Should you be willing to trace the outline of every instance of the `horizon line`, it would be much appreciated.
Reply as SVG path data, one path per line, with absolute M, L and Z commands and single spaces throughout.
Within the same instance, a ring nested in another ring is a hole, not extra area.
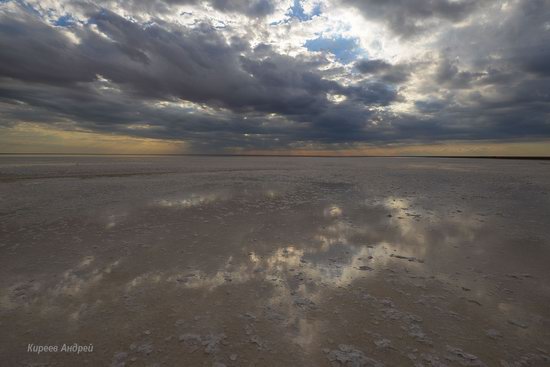
M 532 156 L 510 155 L 319 155 L 275 154 L 232 154 L 210 153 L 31 153 L 4 153 L 0 152 L 0 156 L 15 155 L 33 155 L 56 156 L 175 156 L 218 157 L 281 157 L 304 158 L 465 158 L 488 159 L 514 159 L 537 160 L 550 160 L 550 155 L 546 156 Z

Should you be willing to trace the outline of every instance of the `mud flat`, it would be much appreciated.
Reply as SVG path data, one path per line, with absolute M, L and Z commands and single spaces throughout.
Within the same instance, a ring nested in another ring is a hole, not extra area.
M 0 366 L 515 366 L 550 366 L 550 162 L 480 159 L 215 157 L 0 156 Z M 93 346 L 93 351 L 61 351 L 63 345 Z M 36 352 L 38 346 L 58 346 L 59 350 Z

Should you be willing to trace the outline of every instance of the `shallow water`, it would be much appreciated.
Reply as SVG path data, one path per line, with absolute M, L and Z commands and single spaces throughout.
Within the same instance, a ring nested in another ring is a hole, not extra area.
M 550 228 L 550 162 L 480 159 L 368 158 L 322 158 L 94 156 L 0 156 L 0 290 L 0 365 L 181 366 L 368 366 L 550 366 Z M 91 353 L 28 352 L 28 345 L 64 345 L 94 345 Z

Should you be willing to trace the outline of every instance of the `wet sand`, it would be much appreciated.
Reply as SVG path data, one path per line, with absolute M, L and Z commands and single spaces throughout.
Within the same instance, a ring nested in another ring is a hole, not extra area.
M 400 158 L 329 158 L 73 156 L 0 156 L 0 366 L 484 366 L 550 366 L 550 161 Z M 94 347 L 92 352 L 31 352 L 28 346 L 75 344 Z

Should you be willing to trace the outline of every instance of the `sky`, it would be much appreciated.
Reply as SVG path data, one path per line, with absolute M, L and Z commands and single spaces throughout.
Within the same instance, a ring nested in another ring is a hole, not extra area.
M 0 0 L 0 153 L 109 153 L 359 155 L 550 155 L 550 0 L 94 0 Z

